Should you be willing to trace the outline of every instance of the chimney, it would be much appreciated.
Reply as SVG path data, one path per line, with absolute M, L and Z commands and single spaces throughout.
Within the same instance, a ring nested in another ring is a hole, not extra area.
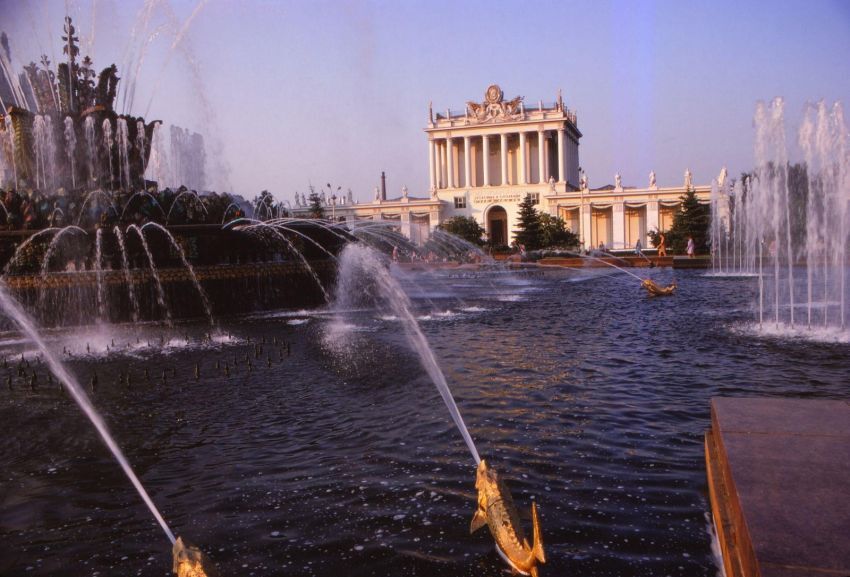
M 387 200 L 386 193 L 386 178 L 385 173 L 386 172 L 382 171 L 381 178 L 381 198 L 382 202 Z

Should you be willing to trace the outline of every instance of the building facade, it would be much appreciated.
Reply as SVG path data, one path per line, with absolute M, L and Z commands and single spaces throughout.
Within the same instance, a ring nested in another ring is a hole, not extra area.
M 654 172 L 650 174 L 646 188 L 623 187 L 617 174 L 614 185 L 590 190 L 587 175 L 580 170 L 579 142 L 583 135 L 578 128 L 576 113 L 565 107 L 560 91 L 554 102 L 527 106 L 521 95 L 507 101 L 501 88 L 494 84 L 486 89 L 483 101 L 469 101 L 462 111 L 447 110 L 436 114 L 431 108 L 425 132 L 427 136 L 429 169 L 429 191 L 426 197 L 410 198 L 404 188 L 401 197 L 387 200 L 385 191 L 376 188 L 374 202 L 334 205 L 334 215 L 339 220 L 377 220 L 398 221 L 400 230 L 416 242 L 425 242 L 429 231 L 441 222 L 457 216 L 473 217 L 485 228 L 488 240 L 497 245 L 512 243 L 517 224 L 520 204 L 529 194 L 540 211 L 563 218 L 571 230 L 577 233 L 586 248 L 604 246 L 610 249 L 630 249 L 640 240 L 643 247 L 649 246 L 648 232 L 655 229 L 668 230 L 684 193 L 693 188 L 701 202 L 709 203 L 711 186 L 693 186 L 689 170 L 685 172 L 682 186 L 661 188 L 656 185 Z M 307 210 L 303 202 L 296 209 L 296 215 Z

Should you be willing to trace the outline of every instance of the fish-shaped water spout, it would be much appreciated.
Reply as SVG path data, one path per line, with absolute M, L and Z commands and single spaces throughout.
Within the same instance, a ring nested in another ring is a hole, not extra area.
M 641 286 L 648 292 L 650 296 L 671 296 L 677 287 L 678 286 L 674 283 L 666 287 L 662 287 L 649 278 L 642 280 Z
M 183 543 L 182 538 L 178 537 L 173 546 L 173 571 L 177 577 L 207 577 L 202 562 L 203 555 L 199 549 L 191 546 L 187 546 Z
M 545 558 L 536 505 L 532 502 L 533 545 L 530 545 L 525 537 L 512 497 L 506 485 L 493 468 L 489 467 L 485 460 L 481 460 L 477 470 L 475 487 L 478 491 L 478 508 L 470 524 L 470 532 L 474 532 L 486 524 L 495 540 L 497 551 L 514 570 L 524 575 L 538 576 L 537 563 L 545 563 Z

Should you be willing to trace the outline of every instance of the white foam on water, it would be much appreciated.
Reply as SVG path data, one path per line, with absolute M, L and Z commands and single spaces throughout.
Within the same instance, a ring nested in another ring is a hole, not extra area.
M 804 324 L 791 325 L 786 323 L 765 322 L 761 325 L 752 321 L 751 323 L 733 326 L 732 330 L 742 335 L 760 338 L 820 343 L 843 344 L 850 344 L 850 329 L 833 326 L 813 326 L 809 327 Z

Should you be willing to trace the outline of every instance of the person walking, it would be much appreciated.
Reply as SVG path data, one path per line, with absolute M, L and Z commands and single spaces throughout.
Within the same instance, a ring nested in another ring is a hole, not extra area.
M 667 257 L 666 244 L 666 238 L 663 232 L 659 232 L 658 239 L 659 243 L 657 249 L 657 256 L 662 257 Z

